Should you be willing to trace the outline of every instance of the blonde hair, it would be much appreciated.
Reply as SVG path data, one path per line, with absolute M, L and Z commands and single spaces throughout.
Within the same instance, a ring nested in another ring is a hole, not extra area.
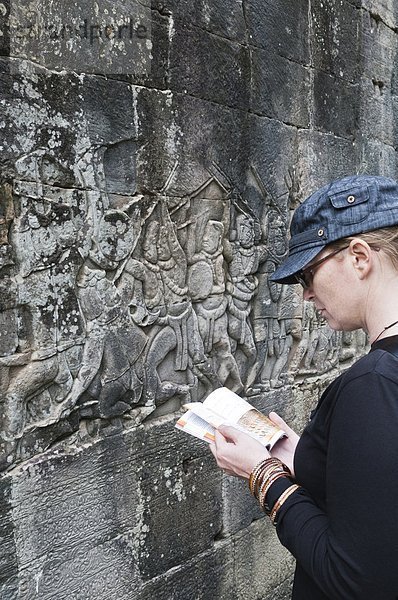
M 331 243 L 328 247 L 334 249 L 338 249 L 348 245 L 353 239 L 358 238 L 362 239 L 372 247 L 377 247 L 385 253 L 390 259 L 395 268 L 398 269 L 398 226 L 392 226 L 358 234 L 358 235 L 346 237 Z

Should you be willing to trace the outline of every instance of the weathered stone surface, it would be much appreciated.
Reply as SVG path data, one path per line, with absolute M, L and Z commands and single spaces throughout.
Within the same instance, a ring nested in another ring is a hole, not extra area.
M 396 169 L 398 165 L 396 152 L 394 148 L 385 144 L 377 139 L 367 139 L 361 139 L 360 149 L 361 147 L 360 164 L 361 171 L 366 172 L 377 172 L 391 173 Z
M 170 18 L 171 24 L 178 24 L 182 27 L 188 25 L 197 29 L 207 31 L 230 40 L 241 41 L 245 41 L 246 34 L 245 27 L 244 12 L 242 8 L 242 3 L 231 0 L 224 1 L 218 0 L 211 3 L 202 2 L 198 2 L 193 5 L 187 0 L 154 0 L 152 3 L 152 8 L 160 13 L 160 15 Z
M 244 3 L 246 20 L 251 42 L 254 46 L 264 48 L 301 64 L 308 65 L 310 53 L 310 27 L 308 16 L 309 4 L 308 0 L 299 0 L 295 3 L 288 0 L 249 0 Z
M 351 82 L 356 81 L 362 66 L 360 59 L 361 44 L 360 42 L 362 33 L 361 26 L 361 12 L 345 1 L 335 0 L 326 3 L 321 0 L 311 1 L 311 61 L 315 68 Z
M 249 55 L 248 49 L 243 46 L 194 28 L 186 28 L 182 30 L 176 30 L 173 36 L 169 72 L 171 89 L 234 108 L 246 109 L 248 103 L 248 98 L 250 90 L 250 78 Z M 178 53 L 172 50 L 178 47 Z
M 216 544 L 214 548 L 199 555 L 194 559 L 187 562 L 183 565 L 145 583 L 142 587 L 142 591 L 136 596 L 138 600 L 150 600 L 155 595 L 162 600 L 168 600 L 172 598 L 176 600 L 184 600 L 190 598 L 197 598 L 203 600 L 210 600 L 214 598 L 236 598 L 235 583 L 233 576 L 234 570 L 234 552 L 232 540 L 225 540 Z
M 394 119 L 394 115 L 395 103 L 391 93 L 391 86 L 376 80 L 363 79 L 360 84 L 361 88 L 361 96 L 365 100 L 361 103 L 359 120 L 361 131 L 370 137 L 371 131 L 377 132 L 373 135 L 385 144 L 395 147 L 397 143 L 397 134 Z
M 211 548 L 221 526 L 220 517 L 221 487 L 215 484 L 215 465 L 203 443 L 170 435 L 175 420 L 164 419 L 132 432 L 109 434 L 88 449 L 78 442 L 74 448 L 60 448 L 28 463 L 5 480 L 3 505 L 1 580 L 10 585 L 16 556 L 23 575 L 20 584 L 20 598 L 31 598 L 35 592 L 42 599 L 53 598 L 64 588 L 72 575 L 74 580 L 67 589 L 73 598 L 85 598 L 92 585 L 97 591 L 93 598 L 126 597 L 144 581 L 151 579 Z M 13 517 L 13 524 L 6 519 L 11 509 Z
M 363 42 L 361 45 L 361 50 L 363 70 L 363 74 L 381 85 L 382 84 L 387 85 L 391 79 L 394 69 L 397 42 L 395 32 L 383 22 L 376 19 L 372 13 L 365 11 L 361 11 L 362 21 L 362 30 Z
M 321 182 L 339 178 L 355 171 L 357 160 L 358 147 L 357 142 L 341 138 L 331 134 L 303 130 L 298 133 L 299 154 L 303 158 L 300 168 L 300 197 L 304 198 L 321 184 Z
M 252 92 L 251 105 L 253 112 L 299 127 L 308 127 L 309 121 L 310 74 L 308 69 L 290 60 L 281 57 L 273 52 L 253 49 L 252 54 Z
M 290 576 L 292 565 L 292 556 L 281 546 L 275 545 L 276 532 L 268 520 L 263 519 L 253 523 L 250 527 L 235 536 L 235 559 L 236 563 L 235 580 L 235 590 L 236 598 L 245 598 L 252 600 L 259 598 L 266 600 L 271 597 L 279 598 L 287 596 L 281 596 L 275 588 L 282 586 L 283 592 L 288 591 L 291 580 Z M 266 557 L 265 561 L 260 557 Z M 250 573 L 250 577 L 244 576 Z
M 18 585 L 18 562 L 17 553 L 14 536 L 14 529 L 12 517 L 12 511 L 10 503 L 11 487 L 11 483 L 10 478 L 5 478 L 1 481 L 0 490 L 0 501 L 1 513 L 0 538 L 1 547 L 0 562 L 0 589 L 1 597 L 6 598 L 12 598 L 16 596 Z
M 301 431 L 323 387 L 367 346 L 364 335 L 331 333 L 297 288 L 269 283 L 268 277 L 287 250 L 286 234 L 292 211 L 312 190 L 330 180 L 355 172 L 374 172 L 397 177 L 396 135 L 397 91 L 397 8 L 392 0 L 313 1 L 265 0 L 179 2 L 155 0 L 140 6 L 150 20 L 137 60 L 124 54 L 125 68 L 120 69 L 121 44 L 112 56 L 105 34 L 107 19 L 124 18 L 134 2 L 99 3 L 97 14 L 102 28 L 88 49 L 83 35 L 80 55 L 76 57 L 76 38 L 67 51 L 58 38 L 50 47 L 22 45 L 19 53 L 10 33 L 10 5 L 0 5 L 0 129 L 0 466 L 2 471 L 0 505 L 0 595 L 5 600 L 123 600 L 215 598 L 278 600 L 289 597 L 292 564 L 242 482 L 221 476 L 205 444 L 176 432 L 173 426 L 184 402 L 203 399 L 215 386 L 227 385 L 265 411 L 276 410 Z M 36 0 L 35 17 L 73 20 L 73 8 L 51 0 Z M 93 18 L 92 3 L 79 4 L 78 18 Z
M 315 127 L 321 131 L 334 133 L 336 135 L 342 137 L 354 137 L 357 127 L 360 98 L 358 91 L 358 83 L 351 84 L 337 77 L 325 73 L 321 71 L 316 71 L 314 75 L 314 105 L 313 122 Z

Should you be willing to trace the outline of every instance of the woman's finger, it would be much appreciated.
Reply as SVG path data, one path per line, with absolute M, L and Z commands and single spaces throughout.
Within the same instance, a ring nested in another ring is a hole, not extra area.
M 232 426 L 222 425 L 218 428 L 218 432 L 222 434 L 225 440 L 228 440 L 234 442 L 238 441 L 238 440 L 241 436 L 241 432 Z
M 225 437 L 222 432 L 220 432 L 217 428 L 215 431 L 215 440 L 214 442 L 216 449 L 217 450 L 223 446 L 223 444 L 227 443 L 227 441 Z
M 216 450 L 216 446 L 214 442 L 212 442 L 209 444 L 209 448 L 215 458 L 216 458 L 217 454 Z
M 269 417 L 272 422 L 283 430 L 288 435 L 293 434 L 297 435 L 287 424 L 276 412 L 271 412 L 270 414 L 269 412 Z

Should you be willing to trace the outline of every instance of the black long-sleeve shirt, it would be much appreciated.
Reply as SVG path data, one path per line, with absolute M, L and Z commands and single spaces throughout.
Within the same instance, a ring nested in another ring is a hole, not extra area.
M 398 600 L 398 358 L 387 350 L 392 347 L 398 348 L 398 335 L 381 340 L 373 345 L 370 353 L 358 361 L 327 388 L 301 437 L 295 453 L 295 470 L 297 482 L 303 487 L 288 498 L 278 513 L 277 533 L 282 543 L 296 558 L 297 563 L 292 600 Z M 291 481 L 281 479 L 274 484 L 268 494 L 271 505 L 282 491 L 291 485 Z

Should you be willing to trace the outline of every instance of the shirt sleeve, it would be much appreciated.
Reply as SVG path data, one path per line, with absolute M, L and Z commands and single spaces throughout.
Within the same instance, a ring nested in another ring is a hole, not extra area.
M 398 385 L 376 372 L 370 372 L 349 382 L 341 389 L 331 418 L 327 451 L 326 476 L 326 513 L 319 508 L 305 489 L 295 492 L 283 505 L 278 516 L 277 533 L 282 543 L 290 550 L 300 565 L 331 600 L 397 600 L 398 594 Z

